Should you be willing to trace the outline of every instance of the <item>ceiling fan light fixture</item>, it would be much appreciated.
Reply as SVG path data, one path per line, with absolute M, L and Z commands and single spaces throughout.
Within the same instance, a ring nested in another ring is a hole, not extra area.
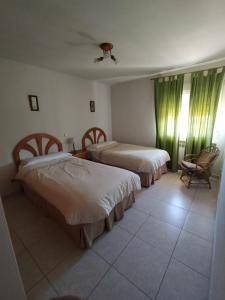
M 118 61 L 116 58 L 111 52 L 113 48 L 113 44 L 112 43 L 104 42 L 106 43 L 101 43 L 99 46 L 99 47 L 103 52 L 103 56 L 99 57 L 94 60 L 95 63 L 98 63 L 104 60 L 105 59 L 109 58 L 115 63 L 119 62 Z

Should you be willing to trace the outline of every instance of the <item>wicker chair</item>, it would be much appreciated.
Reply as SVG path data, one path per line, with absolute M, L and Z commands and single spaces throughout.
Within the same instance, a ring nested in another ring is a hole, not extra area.
M 219 149 L 213 145 L 202 150 L 199 155 L 190 154 L 186 155 L 180 165 L 182 172 L 180 179 L 186 184 L 189 189 L 191 184 L 196 184 L 201 183 L 208 184 L 210 189 L 211 189 L 210 177 L 210 169 L 214 160 L 218 157 L 219 153 Z M 184 177 L 186 177 L 186 181 L 185 182 Z

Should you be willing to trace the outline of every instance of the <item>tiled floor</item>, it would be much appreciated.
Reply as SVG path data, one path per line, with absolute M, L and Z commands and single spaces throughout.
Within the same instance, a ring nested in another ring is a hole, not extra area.
M 113 229 L 95 241 L 92 249 L 84 251 L 76 248 L 71 238 L 53 221 L 47 218 L 21 194 L 4 200 L 4 203 L 13 243 L 24 284 L 29 300 L 46 300 L 56 295 L 75 295 L 94 300 L 145 300 L 149 299 L 166 300 L 200 300 L 207 299 L 213 238 L 213 234 L 218 184 L 214 181 L 212 190 L 200 187 L 186 189 L 180 181 L 178 174 L 167 173 L 149 189 L 143 189 L 141 193 L 137 195 L 136 202 L 131 209 L 127 210 L 123 219 L 115 225 Z

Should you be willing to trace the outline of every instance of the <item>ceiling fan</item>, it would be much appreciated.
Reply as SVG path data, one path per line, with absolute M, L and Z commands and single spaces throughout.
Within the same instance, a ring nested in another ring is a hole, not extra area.
M 103 52 L 103 55 L 99 57 L 94 59 L 94 63 L 98 63 L 104 60 L 105 59 L 109 58 L 116 64 L 118 63 L 118 59 L 112 54 L 113 44 L 109 42 L 106 42 L 99 44 L 97 40 L 87 33 L 83 32 L 77 32 L 78 35 L 83 38 L 89 41 L 85 42 L 74 42 L 72 41 L 66 42 L 68 45 L 76 47 L 83 46 L 91 45 L 99 47 Z
M 103 56 L 101 56 L 95 59 L 94 62 L 97 63 L 101 62 L 102 61 L 105 59 L 109 58 L 116 63 L 118 62 L 117 58 L 112 54 L 113 45 L 112 43 L 104 42 L 106 43 L 101 43 L 99 46 L 99 47 L 103 52 Z

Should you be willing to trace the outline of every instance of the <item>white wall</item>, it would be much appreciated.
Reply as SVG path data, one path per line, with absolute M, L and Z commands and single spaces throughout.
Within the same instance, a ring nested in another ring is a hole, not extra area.
M 82 135 L 89 127 L 96 126 L 101 126 L 111 138 L 111 116 L 110 93 L 109 87 L 101 83 L 86 80 L 41 68 L 12 61 L 0 59 L 0 162 L 0 192 L 4 195 L 11 192 L 13 186 L 10 182 L 15 170 L 11 155 L 13 148 L 20 139 L 34 132 L 46 132 L 57 136 L 61 141 L 65 141 L 64 132 L 75 138 L 76 146 L 80 147 Z M 29 108 L 27 94 L 33 94 L 38 96 L 39 100 L 40 112 L 31 112 Z M 96 100 L 96 113 L 91 113 L 89 107 L 89 100 Z
M 9 300 L 14 300 L 12 299 L 21 300 L 25 300 L 26 298 L 22 281 L 20 275 L 17 263 L 13 249 L 7 224 L 2 204 L 1 197 L 0 198 L 0 239 L 1 243 L 0 260 L 0 299 Z
M 93 84 L 94 92 L 94 98 L 96 101 L 95 126 L 102 128 L 107 134 L 107 138 L 110 140 L 112 137 L 112 130 L 111 109 L 111 89 L 109 85 L 98 82 L 94 82 Z
M 140 79 L 114 85 L 111 90 L 112 120 L 112 135 L 114 140 L 122 142 L 151 146 L 155 146 L 156 135 L 155 120 L 154 97 L 154 82 L 149 79 Z
M 217 204 L 217 210 L 215 230 L 214 247 L 212 263 L 211 282 L 210 286 L 209 299 L 212 300 L 225 300 L 225 160 L 223 164 L 223 169 L 221 181 L 220 188 L 219 196 Z

